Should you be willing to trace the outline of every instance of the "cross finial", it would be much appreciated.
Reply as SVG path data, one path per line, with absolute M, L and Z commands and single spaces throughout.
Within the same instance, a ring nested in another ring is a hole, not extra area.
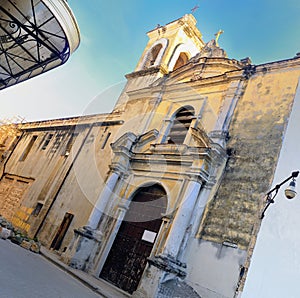
M 191 9 L 191 12 L 193 13 L 200 7 L 197 5 L 195 6 Z
M 220 35 L 224 33 L 224 31 L 220 29 L 217 33 L 213 34 L 217 37 L 215 37 L 216 45 L 218 45 L 218 40 L 220 36 Z

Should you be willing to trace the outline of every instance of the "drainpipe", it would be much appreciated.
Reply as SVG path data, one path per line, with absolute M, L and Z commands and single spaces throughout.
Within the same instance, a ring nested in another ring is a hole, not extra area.
M 251 64 L 249 64 L 244 67 L 241 79 L 240 79 L 234 95 L 229 107 L 229 108 L 222 127 L 222 131 L 226 131 L 228 128 L 232 119 L 233 114 L 238 101 L 242 95 L 243 91 L 245 90 L 252 75 L 256 74 L 256 66 Z

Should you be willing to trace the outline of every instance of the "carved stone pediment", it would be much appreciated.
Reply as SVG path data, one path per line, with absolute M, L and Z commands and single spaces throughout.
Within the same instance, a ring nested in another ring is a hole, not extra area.
M 123 173 L 152 173 L 152 175 L 161 175 L 165 173 L 175 177 L 182 175 L 189 175 L 195 177 L 200 177 L 205 181 L 209 181 L 213 176 L 214 168 L 224 161 L 226 154 L 225 150 L 211 139 L 207 135 L 201 127 L 191 128 L 192 141 L 189 145 L 185 144 L 180 144 L 156 143 L 159 133 L 156 129 L 151 130 L 144 134 L 137 136 L 131 132 L 127 132 L 111 145 L 114 155 L 112 162 L 111 169 Z
M 121 173 L 126 173 L 129 166 L 132 153 L 132 148 L 137 138 L 136 135 L 130 132 L 126 132 L 128 133 L 123 134 L 118 140 L 111 144 L 111 147 L 114 153 L 114 156 L 111 164 L 111 168 L 115 171 L 119 171 Z
M 127 151 L 131 150 L 133 143 L 136 141 L 137 137 L 136 135 L 130 132 L 128 132 L 123 135 L 117 140 L 113 143 L 112 142 L 111 147 L 114 152 L 115 153 L 121 150 L 123 151 L 123 150 Z
M 191 130 L 192 136 L 195 141 L 197 145 L 197 147 L 202 147 L 209 148 L 211 143 L 209 138 L 206 134 L 205 131 L 199 128 L 191 128 Z
M 152 153 L 156 154 L 160 154 L 179 155 L 184 154 L 187 150 L 188 149 L 187 145 L 181 144 L 152 144 L 150 150 Z
M 159 134 L 159 132 L 155 129 L 152 130 L 144 134 L 139 136 L 137 139 L 137 141 L 134 147 L 134 152 L 139 153 L 143 153 L 151 150 L 150 148 L 152 143 L 156 140 Z

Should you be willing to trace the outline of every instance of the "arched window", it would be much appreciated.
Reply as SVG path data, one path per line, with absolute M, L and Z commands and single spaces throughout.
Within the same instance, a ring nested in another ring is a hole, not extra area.
M 167 139 L 169 144 L 183 144 L 184 141 L 194 115 L 194 109 L 191 107 L 184 107 L 177 112 L 171 126 Z
M 175 70 L 182 66 L 186 64 L 188 60 L 188 57 L 186 53 L 182 52 L 182 54 L 181 52 L 174 66 L 173 70 Z
M 145 64 L 145 68 L 146 68 L 150 67 L 154 65 L 157 58 L 163 46 L 161 45 L 163 44 L 157 44 L 157 45 L 153 47 L 151 51 L 147 54 L 147 59 Z

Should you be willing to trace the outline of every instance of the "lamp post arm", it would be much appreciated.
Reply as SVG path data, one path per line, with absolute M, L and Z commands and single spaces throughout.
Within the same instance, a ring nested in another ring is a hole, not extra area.
M 279 184 L 278 184 L 266 194 L 267 196 L 270 195 L 273 191 L 277 189 L 277 190 L 284 184 L 290 180 L 290 179 L 298 177 L 299 173 L 299 171 L 294 171 L 296 172 L 292 172 L 292 174 L 287 178 Z
M 280 187 L 281 186 L 277 185 L 271 190 L 273 191 L 269 191 L 266 195 L 267 196 L 266 200 L 267 202 L 264 208 L 260 218 L 263 219 L 265 215 L 266 210 L 267 210 L 270 205 L 270 204 L 275 203 L 274 199 L 278 193 Z M 274 191 L 276 191 L 274 195 L 272 196 L 271 197 L 271 193 Z
M 266 199 L 267 202 L 265 206 L 261 215 L 260 219 L 263 219 L 265 215 L 266 210 L 267 210 L 271 203 L 275 203 L 274 199 L 278 193 L 279 190 L 281 186 L 290 180 L 294 178 L 298 177 L 299 173 L 299 171 L 293 171 L 291 175 L 279 184 L 278 184 L 266 194 L 267 198 Z M 271 195 L 275 190 L 275 194 L 273 196 Z

